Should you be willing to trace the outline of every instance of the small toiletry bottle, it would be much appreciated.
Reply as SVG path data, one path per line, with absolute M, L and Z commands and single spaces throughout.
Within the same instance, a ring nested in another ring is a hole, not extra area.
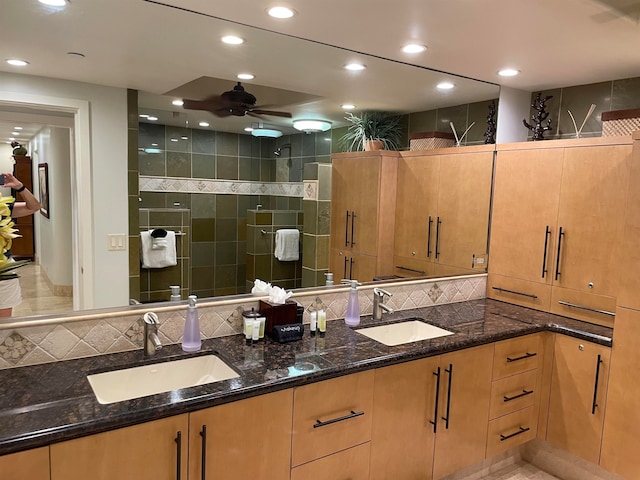
M 311 337 L 316 335 L 317 323 L 317 313 L 319 312 L 313 311 L 311 312 L 310 313 L 310 333 Z
M 357 287 L 360 284 L 355 280 L 343 280 L 343 283 L 351 284 L 351 289 L 349 295 L 345 319 L 345 324 L 349 326 L 358 326 L 360 323 L 360 311 Z
M 318 310 L 317 315 L 318 329 L 322 337 L 325 334 L 326 330 L 326 312 L 323 310 Z
M 178 285 L 171 285 L 170 288 L 171 293 L 170 297 L 170 301 L 180 301 L 181 299 L 180 290 L 180 286 Z
M 324 274 L 326 277 L 326 286 L 334 286 L 333 273 L 326 273 Z
M 258 341 L 260 337 L 259 337 L 261 321 L 260 318 L 256 318 L 253 320 L 252 337 L 251 335 L 252 340 L 254 343 Z
M 252 339 L 253 333 L 253 327 L 254 323 L 253 319 L 246 319 L 245 322 L 245 326 L 244 330 L 246 343 L 247 345 L 251 345 L 253 343 Z
M 201 339 L 199 327 L 199 320 L 197 306 L 197 297 L 191 294 L 188 298 L 189 303 L 187 309 L 186 319 L 182 343 L 182 350 L 186 352 L 192 352 L 199 351 L 201 347 Z
M 259 339 L 263 339 L 264 337 L 265 330 L 266 318 L 264 315 L 260 315 L 258 318 L 259 322 Z

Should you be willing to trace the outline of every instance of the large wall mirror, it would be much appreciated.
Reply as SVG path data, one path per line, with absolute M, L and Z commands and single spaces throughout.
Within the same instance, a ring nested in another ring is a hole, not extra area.
M 451 132 L 451 122 L 459 135 L 474 123 L 462 144 L 483 145 L 489 103 L 500 95 L 497 85 L 362 54 L 155 3 L 139 2 L 134 5 L 134 15 L 153 15 L 154 22 L 141 23 L 125 22 L 132 30 L 132 37 L 147 45 L 128 52 L 148 66 L 146 85 L 138 73 L 122 108 L 129 114 L 128 128 L 119 135 L 123 143 L 117 151 L 129 153 L 128 167 L 121 180 L 129 192 L 117 187 L 118 195 L 129 195 L 129 211 L 112 212 L 128 219 L 130 258 L 128 276 L 120 271 L 117 283 L 129 283 L 128 293 L 102 307 L 122 307 L 131 299 L 143 302 L 169 300 L 169 285 L 180 284 L 183 296 L 192 291 L 202 298 L 245 293 L 250 286 L 248 273 L 288 289 L 323 284 L 322 269 L 305 276 L 302 266 L 304 257 L 314 256 L 312 242 L 303 243 L 299 261 L 289 265 L 274 265 L 267 257 L 273 257 L 272 233 L 279 227 L 305 228 L 304 224 L 328 205 L 304 205 L 304 180 L 317 180 L 331 160 L 331 154 L 342 151 L 338 141 L 346 126 L 344 104 L 355 104 L 354 114 L 371 109 L 403 115 L 405 130 L 405 148 L 409 148 L 408 134 L 419 132 Z M 139 269 L 137 233 L 155 229 L 167 229 L 178 233 L 178 255 L 182 260 L 175 269 Z M 219 110 L 220 94 L 233 90 L 239 80 L 245 90 L 256 97 L 256 110 L 241 116 Z M 301 131 L 294 128 L 293 120 L 320 120 L 330 124 L 329 130 Z M 210 98 L 213 112 L 172 104 L 176 100 L 205 101 Z M 282 133 L 277 138 L 252 135 L 247 129 L 265 128 Z M 234 35 L 245 40 L 241 45 L 226 45 L 219 40 L 226 35 Z M 70 18 L 84 23 L 87 36 L 97 11 L 86 11 L 92 18 Z M 365 70 L 351 72 L 343 67 L 353 62 L 364 64 Z M 133 13 L 121 2 L 115 2 L 124 17 Z M 94 242 L 96 259 L 104 255 L 99 242 Z M 51 223 L 63 216 L 64 211 L 51 212 Z M 453 89 L 438 89 L 442 82 L 452 83 Z M 238 74 L 251 74 L 255 78 L 238 80 Z M 463 270 L 447 270 L 447 274 L 471 273 Z M 268 112 L 285 112 L 291 116 L 282 116 Z

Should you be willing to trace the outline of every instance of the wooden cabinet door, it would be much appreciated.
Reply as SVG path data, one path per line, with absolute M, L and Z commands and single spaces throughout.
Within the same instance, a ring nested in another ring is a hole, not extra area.
M 556 258 L 559 272 L 553 285 L 589 293 L 615 297 L 617 286 L 617 255 L 624 228 L 624 209 L 630 164 L 631 145 L 572 148 L 565 148 L 563 175 L 559 201 L 558 228 L 562 228 L 559 264 Z M 560 237 L 559 231 L 555 233 L 556 243 Z
M 368 255 L 363 255 L 346 250 L 331 250 L 330 265 L 331 271 L 334 272 L 336 284 L 343 279 L 351 279 L 363 282 L 372 281 L 377 274 L 377 257 Z
M 346 163 L 350 159 L 338 160 L 334 159 L 332 165 L 332 176 L 331 180 L 332 184 L 331 209 L 331 248 L 336 249 L 351 249 L 350 240 L 351 213 L 355 207 L 352 204 L 352 198 L 354 179 L 350 176 L 354 174 L 348 167 Z
M 2 456 L 0 456 L 0 470 L 3 480 L 50 480 L 49 453 L 49 446 L 35 449 Z
M 291 436 L 291 425 L 293 398 L 292 389 L 259 396 L 191 413 L 189 420 L 189 478 L 207 480 L 234 480 L 239 479 L 288 480 L 290 472 Z M 201 472 L 204 466 L 205 475 Z
M 186 464 L 188 448 L 188 416 L 185 414 L 54 444 L 50 446 L 51 480 L 105 480 L 122 479 L 153 480 L 176 480 L 179 467 L 181 478 L 186 478 L 187 472 Z
M 375 370 L 374 407 L 374 418 L 372 430 L 371 453 L 371 480 L 404 479 L 432 479 L 432 463 L 435 438 L 434 426 L 435 418 L 435 400 L 439 357 L 433 357 Z
M 435 155 L 410 157 L 401 159 L 398 165 L 398 181 L 395 222 L 394 252 L 396 256 L 408 258 L 415 258 L 420 260 L 429 259 L 433 260 L 435 253 L 435 230 L 437 214 L 437 186 L 439 174 L 439 157 Z
M 637 478 L 639 470 L 638 451 L 639 453 L 640 409 L 637 402 L 640 397 L 640 383 L 634 380 L 636 372 L 640 363 L 640 311 L 621 308 L 617 308 L 611 356 L 611 366 L 609 380 L 600 465 L 607 470 L 628 479 Z
M 538 149 L 528 150 L 498 151 L 497 156 L 491 226 L 489 265 L 489 273 L 537 282 L 550 284 L 553 272 L 554 249 L 557 232 L 556 224 L 563 163 L 563 149 Z
M 438 191 L 438 214 L 436 220 L 437 243 L 436 263 L 463 268 L 473 268 L 475 256 L 487 254 L 487 236 L 489 225 L 489 213 L 492 175 L 493 151 L 461 154 L 441 155 L 440 160 L 440 177 Z
M 557 447 L 579 456 L 595 464 L 599 462 L 607 389 L 610 354 L 610 348 L 563 335 L 556 335 L 547 431 L 547 441 Z
M 489 416 L 494 345 L 487 345 L 442 355 L 440 361 L 441 377 L 440 382 L 439 421 L 437 429 L 434 458 L 433 478 L 437 480 L 465 467 L 483 460 L 485 456 Z

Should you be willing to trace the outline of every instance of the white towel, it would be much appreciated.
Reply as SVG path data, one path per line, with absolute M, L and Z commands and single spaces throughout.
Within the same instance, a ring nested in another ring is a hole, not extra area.
M 295 261 L 299 260 L 299 240 L 300 232 L 296 229 L 278 229 L 275 234 L 275 249 L 274 256 L 281 261 Z
M 162 268 L 177 265 L 176 242 L 175 231 L 167 231 L 167 236 L 160 239 L 164 242 L 155 242 L 155 239 L 151 235 L 152 230 L 141 232 L 140 237 L 142 264 L 142 268 Z M 165 241 L 167 245 L 161 246 Z

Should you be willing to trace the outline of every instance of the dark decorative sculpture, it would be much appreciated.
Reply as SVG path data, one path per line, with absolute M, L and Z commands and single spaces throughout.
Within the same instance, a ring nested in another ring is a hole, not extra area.
M 551 129 L 551 124 L 552 120 L 550 117 L 547 121 L 547 125 L 542 125 L 549 115 L 549 112 L 546 111 L 546 102 L 554 96 L 547 96 L 543 99 L 540 92 L 536 96 L 531 106 L 537 113 L 536 115 L 532 115 L 530 119 L 534 121 L 534 125 L 530 125 L 526 120 L 523 120 L 524 126 L 528 128 L 533 134 L 532 140 L 535 141 L 540 140 L 544 140 L 544 132 Z
M 496 109 L 495 100 L 492 100 L 488 107 L 489 113 L 486 118 L 487 118 L 487 128 L 485 132 L 485 144 L 495 144 L 496 142 L 495 138 L 496 132 L 496 122 L 495 118 L 496 114 Z

